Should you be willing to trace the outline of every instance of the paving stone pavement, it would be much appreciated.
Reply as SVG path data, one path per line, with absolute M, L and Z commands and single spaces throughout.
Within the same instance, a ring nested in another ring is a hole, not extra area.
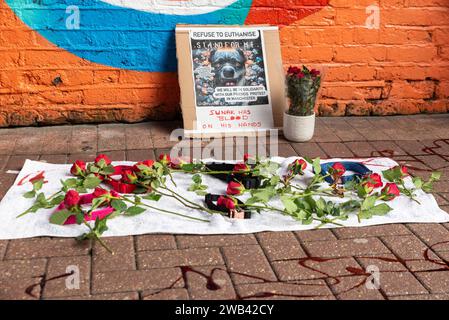
M 162 235 L 146 235 L 104 239 L 116 252 L 112 256 L 98 244 L 86 242 L 80 243 L 73 239 L 44 238 L 9 241 L 0 241 L 0 299 L 293 299 L 449 299 L 449 224 L 399 224 L 372 227 L 220 236 Z M 449 212 L 449 114 L 371 118 L 318 118 L 315 138 L 307 143 L 290 143 L 281 137 L 259 142 L 258 149 L 247 139 L 227 139 L 227 145 L 219 152 L 210 152 L 204 142 L 188 148 L 221 158 L 227 153 L 240 158 L 247 151 L 260 152 L 265 150 L 272 155 L 322 157 L 372 157 L 387 156 L 410 168 L 411 172 L 428 177 L 432 169 L 444 172 L 443 180 L 436 185 L 435 195 L 443 209 Z M 179 127 L 179 123 L 152 122 L 136 124 L 81 125 L 52 127 L 0 129 L 0 199 L 16 178 L 9 170 L 20 170 L 25 159 L 37 159 L 54 163 L 70 163 L 77 159 L 91 161 L 99 153 L 107 153 L 114 160 L 138 160 L 153 158 L 176 144 L 168 138 L 172 129 Z M 66 288 L 67 266 L 78 266 L 81 276 L 78 290 Z M 368 289 L 366 284 L 371 275 L 366 269 L 376 265 L 380 271 L 380 289 Z M 280 148 L 273 147 L 277 139 Z

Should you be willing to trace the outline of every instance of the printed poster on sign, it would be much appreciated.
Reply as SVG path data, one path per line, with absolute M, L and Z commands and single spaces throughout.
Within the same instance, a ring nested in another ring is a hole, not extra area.
M 266 64 L 263 36 L 263 32 L 256 28 L 195 28 L 189 32 L 194 76 L 197 122 L 197 130 L 204 132 L 217 132 L 225 130 L 243 131 L 273 128 L 273 117 Z

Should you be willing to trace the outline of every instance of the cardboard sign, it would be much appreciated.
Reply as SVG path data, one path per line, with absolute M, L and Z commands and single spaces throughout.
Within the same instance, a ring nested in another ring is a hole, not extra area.
M 224 133 L 236 136 L 247 135 L 282 126 L 282 117 L 287 104 L 285 93 L 285 83 L 281 57 L 279 36 L 277 27 L 258 26 L 178 26 L 176 30 L 177 51 L 181 92 L 181 105 L 183 113 L 185 134 L 189 136 L 217 136 Z

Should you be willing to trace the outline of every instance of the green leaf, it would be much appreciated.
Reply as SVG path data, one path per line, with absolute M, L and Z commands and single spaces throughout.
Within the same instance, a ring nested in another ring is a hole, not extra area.
M 54 213 L 50 218 L 50 222 L 51 224 L 60 225 L 64 225 L 64 224 L 70 216 L 74 215 L 74 213 L 68 210 L 62 210 Z
M 126 211 L 128 207 L 127 208 L 127 204 L 124 201 L 116 199 L 115 199 L 111 201 L 111 206 L 115 209 L 120 212 Z
M 137 206 L 133 206 L 128 208 L 125 213 L 126 216 L 134 216 L 139 215 L 146 211 L 147 210 Z
M 157 202 L 161 199 L 162 195 L 156 193 L 153 193 L 149 194 L 143 197 L 143 199 Z
M 367 197 L 363 202 L 361 206 L 361 210 L 363 211 L 371 209 L 373 206 L 374 208 L 375 203 L 377 199 L 377 197 L 375 196 L 369 196 L 371 197 Z
M 51 199 L 50 203 L 52 206 L 56 206 L 60 204 L 64 201 L 65 197 L 64 195 L 60 195 L 56 197 L 52 199 Z
M 395 182 L 401 180 L 402 176 L 402 172 L 400 167 L 398 165 L 398 167 L 383 171 L 382 173 L 385 179 L 386 179 L 390 182 Z
M 422 188 L 424 183 L 422 179 L 418 177 L 414 177 L 416 178 L 413 178 L 413 182 L 416 188 L 416 189 L 420 189 Z
M 83 183 L 83 187 L 87 189 L 93 189 L 99 186 L 102 181 L 97 177 L 93 175 L 90 175 L 85 179 Z
M 192 181 L 196 184 L 201 184 L 202 182 L 202 178 L 200 174 L 196 174 L 192 176 Z
M 432 172 L 430 179 L 430 180 L 434 182 L 434 181 L 438 181 L 440 180 L 442 176 L 442 172 Z
M 89 171 L 92 173 L 98 173 L 100 172 L 100 168 L 96 167 L 98 166 L 92 165 L 90 166 L 89 167 Z
M 32 191 L 27 192 L 22 196 L 25 198 L 30 199 L 35 197 L 36 193 L 33 189 Z
M 369 210 L 371 215 L 383 216 L 387 214 L 393 210 L 388 204 L 384 203 L 383 203 L 376 206 L 375 206 Z
M 322 174 L 321 173 L 322 169 L 321 166 L 321 162 L 320 158 L 317 158 L 313 160 L 313 168 L 316 175 Z
M 39 179 L 41 180 L 38 180 L 34 182 L 33 183 L 33 190 L 38 191 L 41 189 L 42 189 L 43 183 L 44 183 L 43 179 Z
M 45 207 L 46 206 L 48 205 L 48 202 L 44 193 L 39 193 L 36 198 L 36 202 L 40 204 Z
M 160 181 L 158 180 L 153 180 L 151 183 L 151 187 L 154 189 L 158 189 L 160 186 Z
M 111 175 L 115 173 L 115 170 L 113 166 L 111 165 L 106 167 L 105 166 L 102 170 L 101 169 L 99 173 L 100 173 L 104 175 Z
M 305 161 L 311 164 L 313 164 L 313 162 L 314 160 L 306 156 L 303 157 Z
M 274 190 L 274 188 L 264 188 L 266 189 L 256 190 L 252 191 L 252 195 L 261 201 L 265 203 L 269 201 L 276 193 Z
M 292 198 L 288 196 L 283 196 L 282 195 L 281 200 L 284 206 L 286 211 L 290 213 L 292 213 L 296 211 L 297 210 L 297 206 L 294 200 L 290 199 Z

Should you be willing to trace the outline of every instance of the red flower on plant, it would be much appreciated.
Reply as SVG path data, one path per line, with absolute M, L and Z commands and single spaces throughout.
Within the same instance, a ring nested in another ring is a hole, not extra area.
M 217 205 L 221 207 L 225 207 L 230 210 L 231 210 L 235 209 L 237 205 L 237 201 L 235 199 L 228 197 L 224 196 L 220 196 L 218 200 L 217 201 Z
M 227 190 L 227 194 L 230 195 L 235 195 L 233 196 L 241 195 L 245 192 L 245 188 L 242 183 L 233 181 L 231 181 L 228 185 Z
M 292 67 L 289 67 L 288 71 L 287 71 L 290 76 L 299 78 L 300 79 L 304 78 L 305 76 L 305 75 L 300 68 L 291 66 Z
M 80 160 L 77 160 L 73 165 L 70 171 L 72 175 L 77 176 L 79 176 L 86 172 L 86 163 Z
M 110 194 L 110 192 L 109 191 L 99 187 L 95 188 L 95 189 L 93 193 L 94 198 L 99 198 Z
M 292 163 L 290 164 L 288 168 L 289 172 L 293 175 L 300 174 L 302 175 L 307 167 L 307 163 L 305 160 L 301 159 L 297 159 Z
M 400 196 L 400 191 L 398 187 L 395 183 L 388 183 L 384 188 L 381 193 L 383 196 L 383 200 L 388 201 L 394 200 L 396 197 Z
M 401 170 L 403 177 L 405 177 L 409 175 L 408 168 L 406 166 L 402 166 L 401 169 Z
M 332 175 L 339 177 L 341 177 L 345 174 L 346 170 L 345 166 L 341 163 L 340 162 L 336 162 L 336 163 L 332 165 L 331 169 L 332 173 Z
M 383 186 L 383 184 L 382 179 L 380 175 L 376 173 L 375 173 L 368 175 L 366 178 L 365 184 L 367 184 L 373 187 L 374 188 L 379 188 Z
M 95 159 L 95 163 L 97 164 L 102 160 L 104 161 L 107 166 L 109 166 L 112 162 L 107 155 L 103 154 L 98 155 Z
M 316 70 L 317 69 L 312 69 L 310 72 L 311 76 L 313 77 L 317 77 L 321 74 L 320 71 Z
M 78 205 L 80 201 L 80 196 L 78 192 L 74 190 L 69 190 L 66 194 L 64 200 L 64 204 L 66 208 L 70 208 L 69 209 Z
M 171 159 L 169 155 L 167 154 L 161 154 L 159 157 L 160 162 L 164 164 L 169 164 L 171 161 Z
M 249 154 L 245 154 L 244 157 L 244 159 L 243 159 L 245 163 L 256 163 L 256 157 L 253 156 Z
M 140 172 L 141 170 L 137 167 L 141 166 L 145 166 L 149 168 L 151 168 L 153 166 L 154 162 L 153 160 L 146 160 L 144 161 L 138 162 L 133 166 L 133 170 L 136 172 Z
M 125 170 L 122 174 L 122 181 L 129 184 L 134 184 L 137 182 L 138 178 L 135 172 L 130 170 Z

